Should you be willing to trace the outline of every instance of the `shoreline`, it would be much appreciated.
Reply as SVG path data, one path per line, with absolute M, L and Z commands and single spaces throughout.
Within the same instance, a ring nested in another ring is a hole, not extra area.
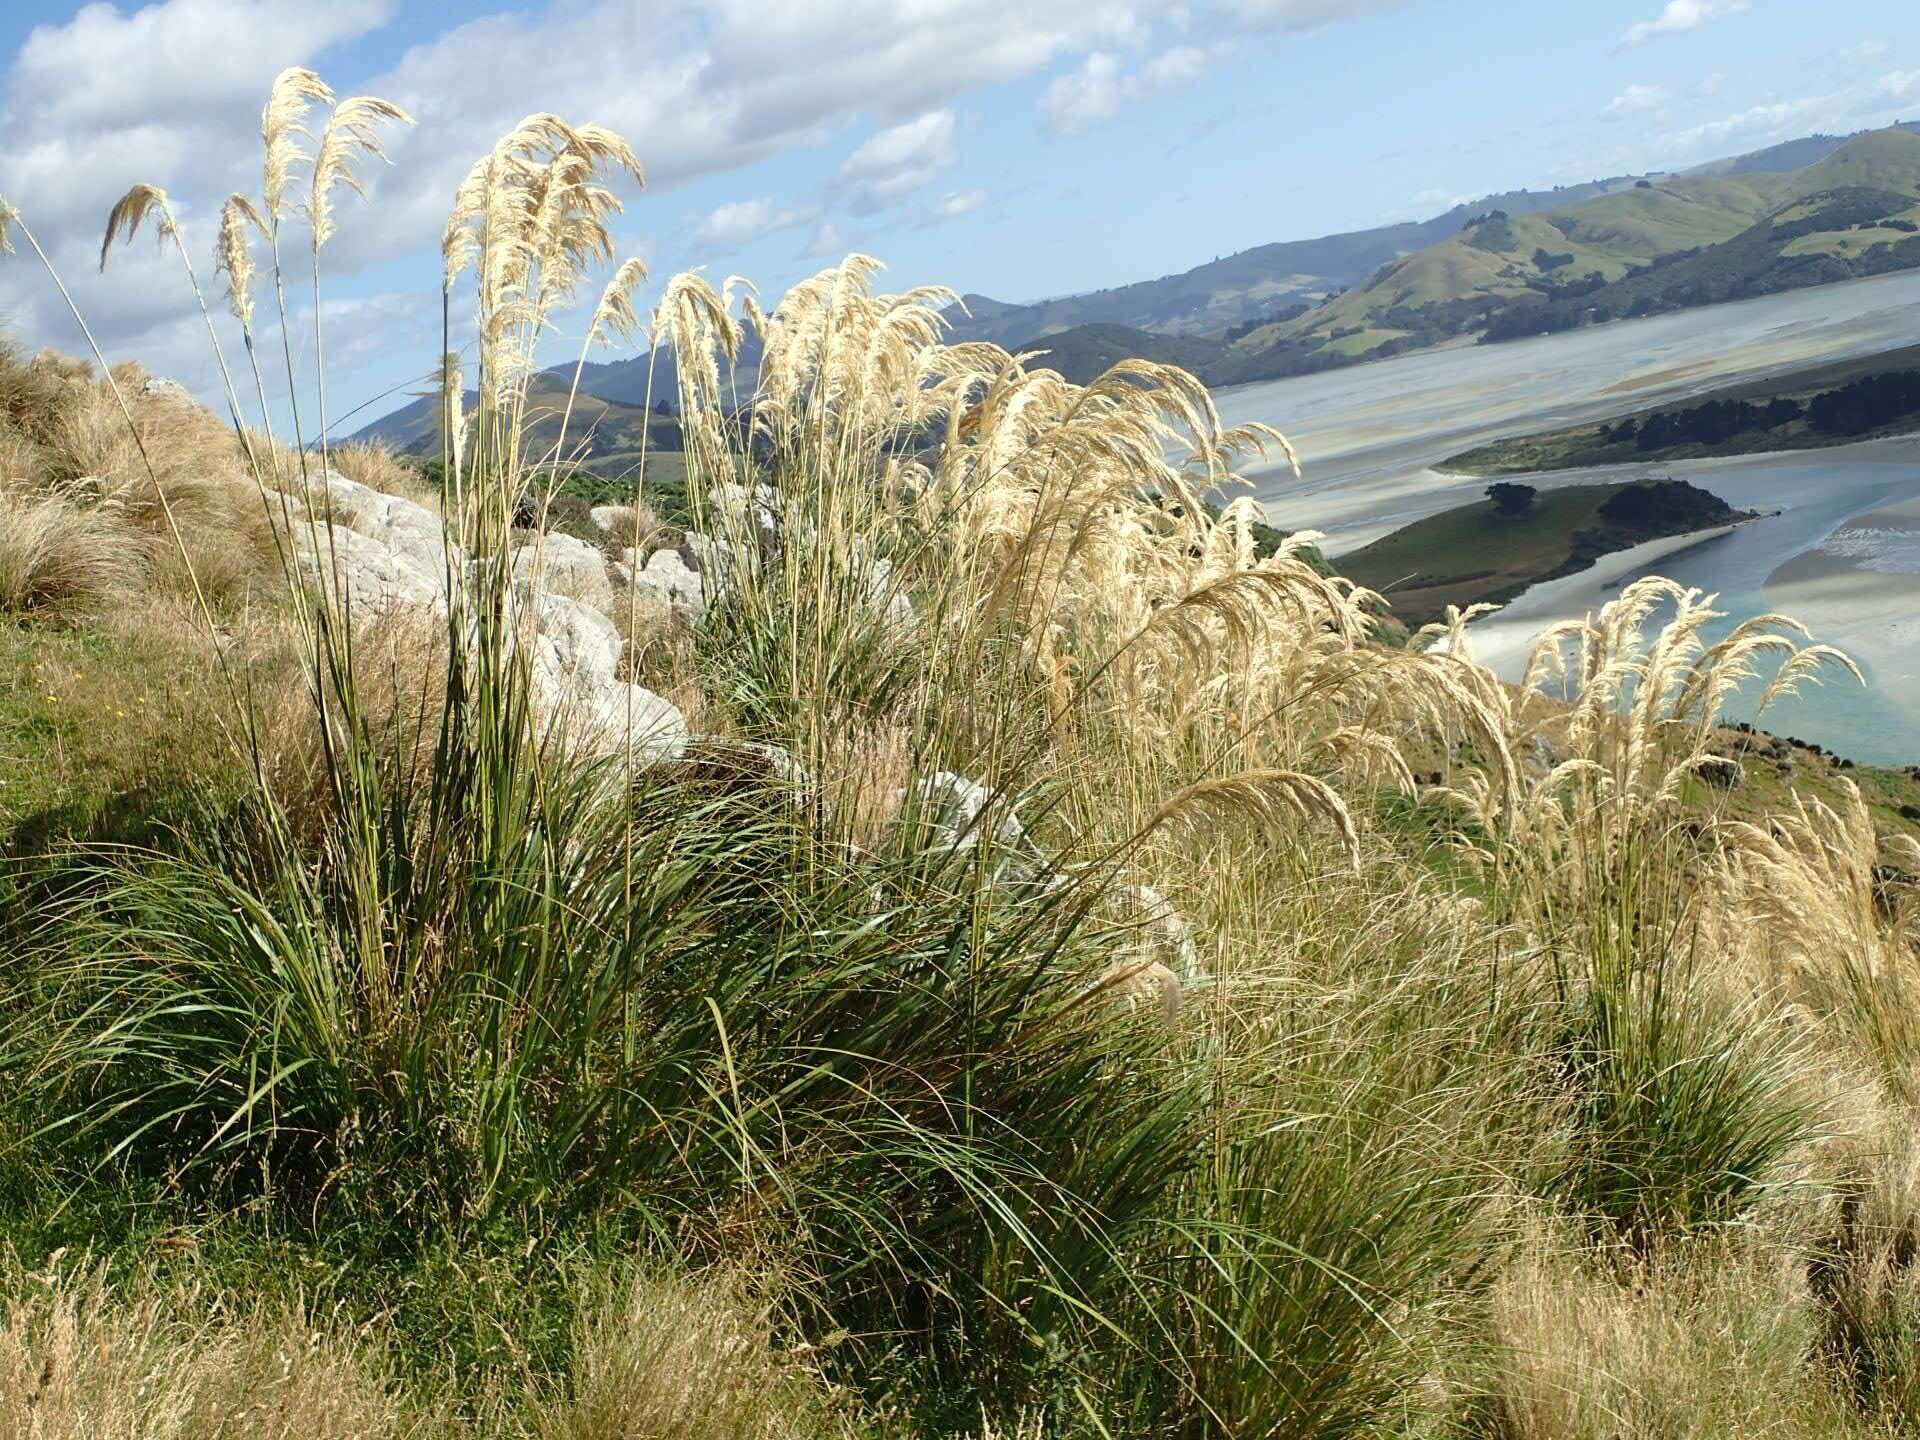
M 1858 513 L 1839 526 L 1822 542 L 1790 558 L 1767 575 L 1764 588 L 1769 601 L 1807 625 L 1817 639 L 1843 650 L 1866 670 L 1873 685 L 1898 704 L 1920 711 L 1920 497 Z
M 1494 480 L 1580 473 L 1603 469 L 1623 469 L 1682 465 L 1701 461 L 1716 462 L 1739 459 L 1780 459 L 1861 445 L 1920 439 L 1920 423 L 1909 427 L 1876 434 L 1840 437 L 1804 445 L 1756 449 L 1724 448 L 1703 453 L 1662 457 L 1655 455 L 1640 459 L 1581 462 L 1539 469 L 1518 470 L 1480 469 L 1451 465 L 1445 460 L 1427 467 L 1431 474 L 1453 480 Z M 1593 423 L 1610 423 L 1637 413 L 1629 411 Z
M 1616 596 L 1628 576 L 1656 562 L 1728 536 L 1759 517 L 1749 518 L 1654 540 L 1609 553 L 1581 571 L 1531 586 L 1507 605 L 1468 625 L 1466 636 L 1473 658 L 1510 682 L 1520 680 L 1537 637 L 1547 627 L 1562 620 L 1591 614 Z

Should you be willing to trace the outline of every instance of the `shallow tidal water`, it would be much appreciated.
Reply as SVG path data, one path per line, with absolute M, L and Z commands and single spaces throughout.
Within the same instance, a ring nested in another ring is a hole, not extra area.
M 1920 341 L 1920 272 L 1881 277 L 1495 346 L 1459 346 L 1323 374 L 1224 390 L 1216 399 L 1228 424 L 1260 419 L 1285 431 L 1300 453 L 1303 476 L 1270 468 L 1252 477 L 1275 525 L 1324 531 L 1333 558 L 1414 520 L 1478 498 L 1487 481 L 1442 475 L 1430 468 L 1445 457 L 1495 438 L 1550 429 L 1685 397 L 1717 386 Z M 1584 584 L 1574 577 L 1520 597 L 1511 616 L 1483 621 L 1475 652 L 1509 678 L 1519 677 L 1530 637 L 1551 622 L 1587 613 L 1640 575 L 1654 572 L 1719 595 L 1725 628 L 1752 615 L 1784 610 L 1848 652 L 1869 675 L 1867 688 L 1841 676 L 1772 709 L 1763 723 L 1872 764 L 1920 763 L 1920 437 L 1814 450 L 1506 477 L 1545 487 L 1656 474 L 1684 478 L 1764 517 L 1724 535 Z

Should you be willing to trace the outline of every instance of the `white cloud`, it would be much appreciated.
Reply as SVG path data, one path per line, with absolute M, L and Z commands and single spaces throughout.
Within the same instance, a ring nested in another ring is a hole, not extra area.
M 955 118 L 951 109 L 938 109 L 879 131 L 863 142 L 840 168 L 834 182 L 856 211 L 869 212 L 892 206 L 954 164 L 957 158 L 954 142 Z
M 823 221 L 803 252 L 803 258 L 836 261 L 845 257 L 851 248 L 839 227 L 830 221 Z
M 1751 9 L 1751 0 L 1667 0 L 1667 4 L 1656 18 L 1634 24 L 1622 35 L 1620 43 L 1624 46 L 1632 46 L 1654 37 L 1690 32 L 1715 19 L 1743 13 Z
M 1374 12 L 1399 8 L 1403 0 L 1222 0 L 1221 8 L 1242 22 L 1265 27 L 1292 30 L 1305 30 Z
M 349 206 L 326 262 L 326 290 L 347 295 L 369 267 L 416 256 L 421 290 L 434 290 L 433 246 L 454 187 L 473 159 L 522 116 L 538 109 L 601 122 L 626 136 L 647 164 L 654 191 L 830 141 L 855 123 L 874 128 L 833 193 L 853 211 L 896 205 L 953 165 L 954 106 L 965 95 L 1098 53 L 1141 54 L 1135 85 L 1187 84 L 1206 57 L 1185 43 L 1151 60 L 1142 47 L 1186 22 L 1189 0 L 1048 0 L 1047 5 L 1009 6 L 998 0 L 604 0 L 492 10 L 506 0 L 480 0 L 488 8 L 446 7 L 462 21 L 395 52 L 384 73 L 355 77 L 353 88 L 401 102 L 421 123 L 392 144 L 393 168 L 370 167 L 377 221 Z M 147 246 L 116 256 L 105 278 L 91 273 L 107 206 L 135 180 L 167 187 L 204 273 L 220 197 L 259 186 L 258 113 L 273 74 L 292 63 L 335 74 L 334 52 L 351 43 L 356 66 L 380 52 L 380 27 L 402 12 L 401 0 L 124 0 L 87 4 L 32 31 L 0 78 L 0 192 L 28 213 L 113 354 L 139 354 L 193 382 L 182 348 L 199 319 L 172 263 Z M 1195 10 L 1215 25 L 1305 27 L 1380 8 L 1382 0 L 1223 0 Z M 79 339 L 26 265 L 0 263 L 0 307 L 28 342 L 74 347 Z M 705 222 L 744 224 L 749 216 L 707 217 Z
M 1108 52 L 1096 52 L 1087 58 L 1079 70 L 1056 78 L 1048 87 L 1040 103 L 1050 128 L 1060 131 L 1078 129 L 1116 115 L 1124 99 L 1125 86 L 1120 59 Z
M 1892 71 L 1881 78 L 1877 85 L 1878 92 L 1893 100 L 1904 100 L 1920 94 L 1920 70 Z
M 387 21 L 395 0 L 331 0 L 325 5 L 296 0 L 171 0 L 126 12 L 109 3 L 86 4 L 64 26 L 42 25 L 31 31 L 13 63 L 8 85 L 8 118 L 16 123 L 30 115 L 35 126 L 60 127 L 144 124 L 202 116 L 210 106 L 239 101 L 256 115 L 267 83 L 282 67 L 364 34 Z
M 982 187 L 968 190 L 948 193 L 933 203 L 928 212 L 927 223 L 935 224 L 964 217 L 981 209 L 989 200 L 989 192 Z
M 324 6 L 297 0 L 168 0 L 132 10 L 101 3 L 85 5 L 67 23 L 32 29 L 0 81 L 0 195 L 22 208 L 111 356 L 134 356 L 210 395 L 215 372 L 201 321 L 175 254 L 147 242 L 116 255 L 103 275 L 94 264 L 108 207 L 132 184 L 141 180 L 168 189 L 205 283 L 217 201 L 228 191 L 259 184 L 259 110 L 275 74 L 289 64 L 314 63 L 333 46 L 359 38 L 381 25 L 394 10 L 393 0 L 335 0 Z M 28 342 L 78 350 L 83 342 L 45 276 L 11 258 L 0 266 L 0 310 Z
M 724 203 L 707 214 L 695 227 L 695 238 L 709 246 L 734 248 L 770 233 L 805 223 L 811 217 L 808 211 L 778 209 L 770 198 Z
M 1128 71 L 1119 57 L 1108 51 L 1096 51 L 1088 56 L 1079 69 L 1054 78 L 1039 102 L 1048 127 L 1057 133 L 1072 131 L 1112 118 L 1124 105 L 1152 94 L 1191 83 L 1203 74 L 1209 60 L 1205 51 L 1192 46 L 1177 46 L 1159 55 L 1137 71 Z
M 1611 100 L 1602 113 L 1607 117 L 1616 118 L 1656 109 L 1668 101 L 1670 93 L 1659 85 L 1634 83 L 1629 85 Z
M 1808 97 L 1799 99 L 1761 104 L 1714 121 L 1704 123 L 1662 136 L 1662 144 L 1683 152 L 1692 151 L 1708 143 L 1717 144 L 1731 139 L 1768 140 L 1805 129 L 1812 121 L 1808 118 L 1828 111 L 1833 103 L 1829 97 Z
M 1151 89 L 1167 89 L 1190 83 L 1203 74 L 1207 64 L 1206 52 L 1192 46 L 1178 46 L 1167 51 L 1151 60 L 1143 71 L 1143 81 Z
M 1871 39 L 1842 49 L 1838 54 L 1839 60 L 1851 64 L 1864 63 L 1875 59 L 1887 53 L 1890 47 L 1888 42 L 1882 39 Z

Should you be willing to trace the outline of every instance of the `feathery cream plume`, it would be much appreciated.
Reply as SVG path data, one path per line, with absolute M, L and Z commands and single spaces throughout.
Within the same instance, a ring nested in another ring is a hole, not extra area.
M 104 270 L 108 255 L 117 233 L 123 234 L 125 242 L 130 245 L 143 219 L 150 213 L 156 213 L 156 238 L 163 242 L 174 235 L 177 229 L 165 191 L 147 184 L 136 184 L 111 208 L 99 255 L 99 269 Z
M 378 130 L 382 124 L 413 125 L 413 118 L 396 105 L 377 97 L 351 97 L 334 107 L 315 153 L 308 208 L 316 246 L 323 245 L 335 233 L 330 195 L 335 184 L 343 184 L 363 200 L 367 196 L 362 182 L 351 167 L 356 157 L 389 160 Z
M 228 298 L 230 311 L 243 327 L 250 327 L 253 307 L 252 284 L 255 269 L 248 226 L 265 237 L 265 222 L 249 198 L 238 193 L 229 196 L 223 205 L 215 250 L 215 274 L 225 273 L 228 280 Z
M 604 289 L 588 328 L 587 345 L 613 337 L 630 340 L 640 327 L 640 320 L 632 305 L 632 292 L 647 278 L 648 270 L 644 261 L 638 257 L 631 257 L 620 265 Z
M 314 104 L 332 105 L 335 94 L 312 70 L 291 66 L 276 77 L 262 115 L 264 215 L 275 225 L 284 215 L 286 194 L 295 166 L 311 159 L 299 142 L 312 138 L 304 123 L 308 111 Z

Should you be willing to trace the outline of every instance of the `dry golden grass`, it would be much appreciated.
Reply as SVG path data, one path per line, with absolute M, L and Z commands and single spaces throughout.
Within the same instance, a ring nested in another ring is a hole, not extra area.
M 91 368 L 47 352 L 30 360 L 22 358 L 14 347 L 0 340 L 0 415 L 9 427 L 27 433 L 45 433 L 51 429 L 65 408 L 70 383 L 76 378 L 91 379 Z
M 168 1293 L 149 1286 L 128 1299 L 114 1295 L 99 1275 L 23 1274 L 8 1266 L 4 1324 L 0 1326 L 0 1440 L 199 1440 L 213 1436 L 255 1437 L 259 1440 L 377 1440 L 425 1433 L 418 1421 L 408 1416 L 373 1360 L 350 1340 L 314 1332 L 296 1318 L 259 1312 L 234 1316 L 192 1290 Z
M 772 1348 L 767 1317 L 737 1277 L 709 1275 L 693 1280 L 639 1278 L 582 1321 L 578 1329 L 572 1395 L 542 1416 L 536 1431 L 541 1440 L 820 1440 L 846 1432 L 823 1404 L 815 1378 Z
M 146 550 L 140 539 L 108 511 L 82 508 L 56 493 L 30 497 L 0 483 L 0 611 L 50 613 L 98 605 L 137 586 L 145 574 Z
M 613 507 L 603 544 L 609 553 L 616 556 L 624 549 L 636 549 L 644 556 L 663 544 L 677 543 L 681 536 L 681 531 L 661 520 L 651 507 L 643 501 Z
M 230 429 L 198 404 L 163 389 L 143 394 L 147 374 L 135 364 L 116 365 L 111 383 L 83 363 L 44 353 L 27 362 L 0 354 L 0 402 L 8 421 L 0 431 L 0 471 L 19 488 L 67 494 L 133 533 L 125 580 L 147 582 L 166 594 L 199 594 L 228 606 L 271 597 L 279 587 L 265 514 L 241 449 Z
M 389 447 L 379 441 L 350 441 L 329 448 L 327 457 L 330 464 L 348 479 L 381 493 L 398 496 L 433 510 L 439 510 L 439 498 L 424 481 L 418 469 L 404 460 Z
M 1841 1396 L 1810 1373 L 1822 1323 L 1809 1293 L 1804 1262 L 1796 1254 L 1737 1239 L 1672 1257 L 1623 1278 L 1606 1271 L 1605 1264 L 1542 1240 L 1513 1264 L 1495 1289 L 1492 1324 L 1500 1347 L 1495 1383 L 1502 1435 L 1515 1440 L 1663 1440 L 1667 1437 L 1837 1436 L 1868 1431 L 1851 1417 Z
M 29 478 L 44 471 L 46 462 L 42 447 L 29 435 L 5 421 L 0 421 L 0 483 L 11 481 L 24 485 Z
M 444 712 L 446 675 L 446 634 L 432 618 L 397 610 L 362 628 L 356 643 L 356 697 L 360 716 L 388 769 L 388 783 L 422 793 L 432 765 Z M 319 836 L 332 818 L 333 796 L 327 781 L 325 723 L 333 725 L 337 747 L 345 720 L 336 703 L 325 722 L 314 704 L 308 676 L 294 660 L 291 627 L 275 626 L 256 637 L 257 651 L 249 660 L 251 732 L 236 737 L 248 754 L 257 742 L 262 773 L 297 835 Z
M 526 1440 L 838 1440 L 856 1433 L 817 1376 L 773 1347 L 767 1315 L 736 1277 L 635 1279 L 600 1305 L 586 1305 L 576 1328 L 570 1379 L 558 1390 L 529 1382 L 515 1392 L 497 1391 L 462 1419 L 452 1399 L 401 1393 L 386 1364 L 382 1321 L 350 1333 L 317 1328 L 295 1312 L 245 1307 L 209 1290 L 141 1277 L 111 1286 L 101 1271 L 58 1267 L 58 1257 L 46 1271 L 30 1274 L 11 1262 L 0 1266 L 0 1440 L 394 1440 Z
M 685 652 L 690 648 L 678 633 L 670 603 L 658 592 L 615 584 L 606 611 L 622 638 L 622 676 L 646 684 L 639 676 L 656 675 L 670 680 L 676 668 L 685 669 Z
M 848 840 L 863 849 L 875 850 L 900 816 L 904 793 L 914 777 L 913 732 L 908 724 L 898 719 L 875 721 L 847 730 L 840 744 L 827 753 L 820 780 L 829 804 L 842 818 Z

